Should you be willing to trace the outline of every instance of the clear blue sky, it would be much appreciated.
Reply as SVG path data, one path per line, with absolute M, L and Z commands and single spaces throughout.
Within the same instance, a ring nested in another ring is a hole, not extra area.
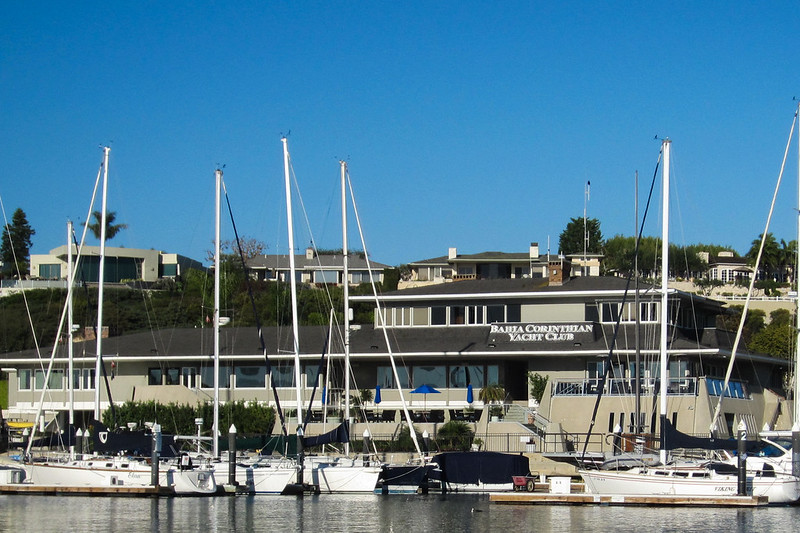
M 673 139 L 675 198 L 671 241 L 685 245 L 699 242 L 730 245 L 743 254 L 762 230 L 800 88 L 796 2 L 717 3 L 595 2 L 145 2 L 108 3 L 16 2 L 4 4 L 0 21 L 0 154 L 2 161 L 0 192 L 8 218 L 20 206 L 36 231 L 32 253 L 45 253 L 64 242 L 66 220 L 83 222 L 101 155 L 100 144 L 111 143 L 109 206 L 128 227 L 110 245 L 167 250 L 203 260 L 213 238 L 213 171 L 222 163 L 239 233 L 265 241 L 269 253 L 286 253 L 281 134 L 287 132 L 295 171 L 317 245 L 328 249 L 341 246 L 337 160 L 347 158 L 370 253 L 375 261 L 394 265 L 443 255 L 454 245 L 462 254 L 488 251 L 525 252 L 532 240 L 557 251 L 558 236 L 572 217 L 583 216 L 585 183 L 592 182 L 588 216 L 599 219 L 604 237 L 633 234 L 633 176 L 638 169 L 643 189 L 653 173 L 659 145 L 654 136 Z M 797 155 L 795 147 L 772 230 L 779 239 L 795 239 Z M 309 237 L 298 227 L 298 249 L 306 247 Z M 658 234 L 656 211 L 647 233 Z

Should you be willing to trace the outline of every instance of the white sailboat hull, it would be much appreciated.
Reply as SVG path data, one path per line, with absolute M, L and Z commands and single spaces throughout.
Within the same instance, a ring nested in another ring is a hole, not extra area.
M 100 458 L 86 461 L 54 462 L 36 463 L 25 465 L 26 482 L 41 486 L 86 487 L 111 487 L 118 486 L 151 487 L 151 467 L 144 463 L 132 461 L 121 462 L 115 459 L 104 459 Z M 180 495 L 212 494 L 216 492 L 216 483 L 213 471 L 204 469 L 184 470 L 169 467 L 164 471 L 163 466 L 159 473 L 159 485 L 171 488 Z
M 289 483 L 293 483 L 296 479 L 297 467 L 289 464 L 272 464 L 260 462 L 251 464 L 237 464 L 235 468 L 235 478 L 238 486 L 253 494 L 281 494 Z M 227 480 L 229 475 L 229 467 L 227 463 L 216 463 L 214 469 L 216 478 L 220 480 Z
M 381 471 L 381 465 L 366 465 L 353 461 L 320 461 L 311 459 L 305 461 L 305 471 L 307 480 L 319 487 L 321 493 L 371 493 L 375 491 Z
M 656 468 L 642 471 L 635 469 L 625 472 L 596 470 L 588 471 L 580 471 L 587 493 L 605 495 L 633 495 L 656 496 L 665 495 L 688 496 L 733 496 L 737 494 L 738 480 L 737 475 L 719 474 L 712 471 L 700 468 L 692 470 Z M 754 496 L 766 496 L 771 504 L 785 504 L 797 502 L 800 498 L 800 478 L 778 474 L 772 477 L 747 474 L 747 494 Z

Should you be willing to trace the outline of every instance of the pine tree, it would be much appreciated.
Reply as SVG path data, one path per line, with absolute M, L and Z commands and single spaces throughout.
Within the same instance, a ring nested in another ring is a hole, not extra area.
M 35 233 L 28 222 L 25 213 L 21 208 L 17 208 L 12 215 L 12 222 L 4 227 L 0 249 L 0 257 L 3 263 L 2 272 L 4 276 L 18 277 L 22 278 L 30 274 L 29 255 L 32 244 L 31 238 Z

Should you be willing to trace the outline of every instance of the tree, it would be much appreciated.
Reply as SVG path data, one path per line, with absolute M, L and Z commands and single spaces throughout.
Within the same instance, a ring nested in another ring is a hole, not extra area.
M 110 211 L 106 213 L 106 241 L 113 239 L 120 231 L 128 228 L 127 224 L 114 224 L 116 217 L 116 212 Z M 102 213 L 99 211 L 93 211 L 92 216 L 94 222 L 88 224 L 88 228 L 97 239 L 101 239 L 101 225 Z
M 567 255 L 581 253 L 584 251 L 584 243 L 585 239 L 584 226 L 584 219 L 582 218 L 571 218 L 565 229 L 559 236 L 559 247 L 560 253 Z M 603 245 L 603 238 L 600 229 L 600 222 L 596 219 L 586 219 L 586 227 L 588 230 L 588 241 L 586 249 L 587 253 L 600 253 Z
M 531 397 L 540 403 L 545 391 L 549 377 L 547 376 L 543 376 L 538 373 L 528 372 L 528 378 L 529 384 L 531 387 Z
M 29 254 L 32 243 L 31 237 L 35 234 L 35 230 L 28 223 L 25 212 L 21 208 L 17 208 L 12 215 L 12 223 L 5 225 L 2 237 L 2 244 L 0 248 L 0 255 L 3 265 L 3 274 L 7 275 L 23 277 L 30 273 Z

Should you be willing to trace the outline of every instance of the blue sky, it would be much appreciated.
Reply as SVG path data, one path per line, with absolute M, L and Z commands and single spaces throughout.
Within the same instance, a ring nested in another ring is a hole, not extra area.
M 375 261 L 394 265 L 444 255 L 451 246 L 466 254 L 487 251 L 525 252 L 534 240 L 555 254 L 559 235 L 571 218 L 583 216 L 585 183 L 592 182 L 588 216 L 599 219 L 604 237 L 633 234 L 634 174 L 638 169 L 643 190 L 652 175 L 660 145 L 655 136 L 673 139 L 673 242 L 728 244 L 743 254 L 762 230 L 800 89 L 796 4 L 785 2 L 727 4 L 584 2 L 151 2 L 108 3 L 17 2 L 4 4 L 0 21 L 0 154 L 3 160 L 0 193 L 8 217 L 20 206 L 36 231 L 32 253 L 45 253 L 64 242 L 66 220 L 84 221 L 103 144 L 111 143 L 109 206 L 128 227 L 110 245 L 167 250 L 203 260 L 213 240 L 213 171 L 222 163 L 239 233 L 265 241 L 269 253 L 287 252 L 280 134 L 288 133 L 294 169 L 315 240 L 322 249 L 340 247 L 339 159 L 347 159 L 369 251 Z M 795 146 L 772 229 L 779 240 L 796 238 L 797 150 Z M 297 247 L 303 249 L 310 240 L 303 221 L 297 221 Z M 656 211 L 648 225 L 648 234 L 659 233 Z

